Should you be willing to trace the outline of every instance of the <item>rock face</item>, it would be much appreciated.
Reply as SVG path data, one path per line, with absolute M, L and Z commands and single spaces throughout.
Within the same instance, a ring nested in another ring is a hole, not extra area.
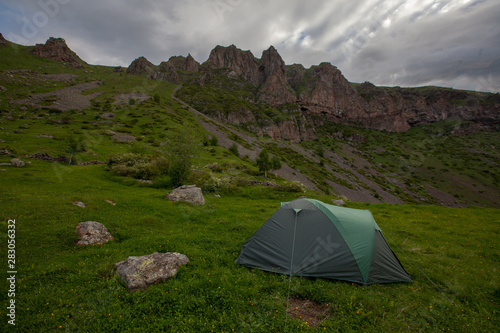
M 97 222 L 91 221 L 82 222 L 77 225 L 75 231 L 79 236 L 79 241 L 75 244 L 81 246 L 92 245 L 98 245 L 103 244 L 114 239 L 107 229 L 103 224 Z
M 45 44 L 36 44 L 34 48 L 31 53 L 34 55 L 56 61 L 70 64 L 71 67 L 76 68 L 83 68 L 83 64 L 87 64 L 77 56 L 67 45 L 64 39 L 58 38 L 50 37 Z
M 203 196 L 202 192 L 200 188 L 196 187 L 196 185 L 184 185 L 175 189 L 167 195 L 167 198 L 172 201 L 186 201 L 193 204 L 197 205 L 201 205 L 205 204 L 205 200 Z
M 294 141 L 306 140 L 317 138 L 313 130 L 304 130 L 304 123 L 314 126 L 321 125 L 322 119 L 347 124 L 388 131 L 405 131 L 414 126 L 452 118 L 479 123 L 479 127 L 483 128 L 500 122 L 500 96 L 493 94 L 483 97 L 468 92 L 436 87 L 432 87 L 427 90 L 377 87 L 368 82 L 355 85 L 350 83 L 335 66 L 325 62 L 307 69 L 297 64 L 286 66 L 275 48 L 271 47 L 263 52 L 260 60 L 254 57 L 250 51 L 243 51 L 232 45 L 228 47 L 218 46 L 211 51 L 208 61 L 200 66 L 201 75 L 209 75 L 209 70 L 227 68 L 225 75 L 231 79 L 242 79 L 256 88 L 253 103 L 266 103 L 274 107 L 282 107 L 295 103 L 301 115 L 300 120 L 279 122 L 258 127 L 253 125 L 259 120 L 251 113 L 244 109 L 225 115 L 214 115 L 219 120 L 240 125 L 244 124 L 259 134 L 265 133 L 274 138 L 281 138 Z M 199 80 L 203 85 L 205 80 Z M 215 74 L 220 75 L 220 71 Z
M 162 80 L 169 81 L 175 83 L 180 83 L 180 80 L 175 67 L 169 62 L 163 62 L 158 66 L 156 67 L 149 73 L 148 78 L 155 80 Z
M 144 57 L 140 57 L 136 59 L 128 66 L 126 73 L 130 74 L 147 74 L 151 72 L 155 66 Z
M 241 77 L 246 81 L 250 82 L 253 86 L 258 86 L 260 82 L 259 68 L 258 61 L 250 51 L 244 51 L 237 48 L 233 45 L 228 47 L 224 47 L 217 45 L 211 52 L 207 61 L 209 67 L 220 68 L 230 68 L 237 75 Z
M 296 100 L 294 92 L 287 82 L 285 68 L 285 64 L 281 57 L 272 45 L 269 49 L 263 52 L 259 69 L 259 75 L 261 87 L 260 90 L 260 101 L 265 102 L 273 106 L 281 105 L 290 103 Z
M 174 56 L 169 59 L 168 62 L 176 68 L 176 69 L 191 72 L 198 72 L 201 65 L 197 62 L 195 60 L 189 53 L 187 57 L 179 56 Z
M 120 275 L 129 292 L 146 289 L 148 285 L 159 283 L 176 275 L 177 271 L 181 266 L 186 265 L 189 261 L 188 257 L 182 254 L 174 252 L 164 253 L 155 252 L 149 255 L 139 256 L 130 256 L 125 260 L 115 264 L 115 272 Z

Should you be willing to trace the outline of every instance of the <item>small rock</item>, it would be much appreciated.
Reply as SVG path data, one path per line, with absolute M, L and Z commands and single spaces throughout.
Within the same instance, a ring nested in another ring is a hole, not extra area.
M 222 197 L 218 194 L 215 194 L 216 199 L 217 198 L 218 198 Z
M 85 208 L 86 207 L 84 203 L 80 201 L 76 201 L 72 202 L 73 204 L 82 208 Z
M 332 198 L 332 202 L 334 205 L 343 206 L 345 205 L 345 201 L 341 199 L 337 200 L 333 200 Z
M 75 244 L 80 246 L 91 245 L 93 244 L 98 245 L 103 244 L 109 241 L 114 239 L 105 226 L 100 223 L 92 221 L 88 221 L 86 222 L 82 222 L 77 225 L 75 232 L 79 234 L 79 241 Z
M 108 199 L 107 199 L 106 202 L 114 206 L 117 204 L 113 201 Z
M 21 160 L 18 158 L 13 158 L 15 159 L 11 159 L 11 161 L 10 161 L 13 166 L 17 167 L 21 167 L 25 166 L 25 162 Z
M 181 266 L 186 265 L 189 261 L 188 256 L 174 252 L 162 253 L 156 252 L 149 255 L 139 256 L 130 256 L 125 260 L 115 264 L 115 273 L 120 275 L 129 292 L 140 290 L 144 290 L 149 285 L 159 283 L 176 275 L 177 271 Z
M 186 201 L 193 204 L 197 205 L 201 205 L 205 204 L 205 200 L 203 196 L 202 192 L 200 188 L 196 187 L 196 185 L 184 185 L 175 189 L 169 194 L 167 194 L 167 198 L 172 201 Z
M 116 116 L 116 114 L 111 112 L 108 112 L 101 114 L 101 118 L 108 119 L 114 119 Z

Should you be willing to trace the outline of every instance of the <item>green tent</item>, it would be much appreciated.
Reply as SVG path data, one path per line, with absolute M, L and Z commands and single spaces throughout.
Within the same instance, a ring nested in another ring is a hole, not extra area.
M 348 281 L 363 284 L 402 282 L 412 280 L 388 245 L 370 211 L 353 209 L 331 205 L 312 199 L 299 199 L 283 204 L 243 245 L 241 253 L 236 262 L 247 267 L 289 275 L 317 277 Z

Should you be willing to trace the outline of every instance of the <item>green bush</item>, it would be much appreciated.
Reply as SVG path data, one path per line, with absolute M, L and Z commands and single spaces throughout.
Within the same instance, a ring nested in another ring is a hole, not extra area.
M 113 154 L 109 156 L 107 165 L 109 170 L 120 176 L 132 177 L 136 179 L 152 179 L 160 176 L 165 175 L 169 172 L 170 166 L 169 161 L 162 157 L 155 157 L 132 153 L 125 153 L 123 154 Z

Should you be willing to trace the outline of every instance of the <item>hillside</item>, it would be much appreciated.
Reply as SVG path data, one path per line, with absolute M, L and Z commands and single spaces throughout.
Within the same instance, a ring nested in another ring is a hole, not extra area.
M 454 117 L 434 122 L 429 119 L 402 132 L 390 132 L 351 126 L 307 109 L 306 96 L 313 82 L 324 81 L 323 70 L 330 71 L 333 67 L 324 64 L 304 71 L 297 65 L 286 68 L 273 48 L 265 52 L 261 60 L 232 46 L 215 48 L 207 62 L 201 65 L 191 57 L 176 56 L 156 67 L 143 57 L 137 59 L 128 69 L 87 65 L 60 40 L 52 39 L 47 43 L 58 48 L 47 54 L 61 55 L 51 61 L 32 55 L 37 48 L 13 45 L 1 47 L 2 57 L 0 85 L 4 91 L 0 103 L 2 111 L 2 146 L 20 156 L 30 156 L 39 152 L 54 156 L 65 155 L 65 139 L 70 135 L 85 138 L 90 149 L 79 154 L 80 163 L 96 159 L 105 163 L 109 154 L 126 150 L 130 144 L 119 139 L 129 135 L 153 151 L 158 150 L 166 140 L 168 132 L 187 127 L 194 128 L 201 141 L 217 136 L 220 151 L 214 155 L 204 149 L 198 162 L 199 167 L 218 161 L 232 159 L 249 170 L 243 177 L 254 178 L 256 171 L 254 162 L 263 147 L 282 160 L 282 168 L 273 172 L 276 176 L 289 181 L 299 181 L 311 190 L 317 190 L 352 201 L 379 203 L 426 203 L 458 207 L 469 205 L 496 207 L 500 204 L 498 169 L 498 135 L 496 119 L 477 118 L 470 120 Z M 362 100 L 374 100 L 371 96 L 403 94 L 418 106 L 421 100 L 441 98 L 460 107 L 466 107 L 453 98 L 477 99 L 481 105 L 496 108 L 497 94 L 473 93 L 442 88 L 382 88 L 367 84 L 350 84 L 335 70 L 342 87 Z M 286 95 L 286 91 L 302 96 L 301 103 L 278 105 L 268 97 Z M 233 144 L 237 146 L 240 158 L 225 155 Z M 283 92 L 274 84 L 291 83 Z M 481 107 L 471 115 L 483 114 Z M 490 118 L 500 115 L 496 110 Z
M 500 309 L 498 223 L 500 219 L 499 136 L 496 120 L 489 115 L 490 107 L 497 107 L 494 94 L 453 91 L 443 88 L 391 88 L 346 83 L 331 89 L 348 90 L 354 101 L 369 101 L 380 95 L 407 94 L 409 99 L 464 96 L 466 102 L 454 102 L 464 113 L 470 100 L 477 98 L 485 117 L 433 119 L 412 123 L 406 131 L 381 130 L 327 116 L 314 101 L 319 72 L 325 70 L 341 80 L 340 72 L 328 64 L 302 70 L 299 65 L 285 66 L 276 60 L 279 55 L 272 47 L 259 59 L 234 47 L 215 49 L 208 62 L 201 64 L 190 57 L 175 56 L 157 66 L 142 56 L 126 68 L 89 65 L 58 39 L 50 40 L 49 49 L 0 42 L 0 224 L 4 236 L 0 256 L 8 257 L 9 220 L 15 220 L 16 329 L 25 332 L 83 331 L 276 332 L 298 332 L 423 331 L 494 332 L 499 325 Z M 243 243 L 284 203 L 304 195 L 328 203 L 342 198 L 348 208 L 369 209 L 404 268 L 414 280 L 410 283 L 363 286 L 337 281 L 284 276 L 246 268 L 235 263 Z M 190 262 L 168 281 L 150 286 L 147 291 L 130 293 L 113 272 L 115 262 L 155 252 L 179 252 L 188 256 Z M 173 189 L 174 148 L 191 158 L 190 174 L 185 183 L 200 186 L 205 197 L 205 205 L 169 201 L 165 195 Z M 82 221 L 103 222 L 115 239 L 100 246 L 77 247 L 75 227 Z M 265 175 L 255 163 L 263 148 L 281 160 L 281 168 Z M 8 275 L 4 269 L 0 314 L 5 319 L 9 315 Z M 20 168 L 10 164 L 14 157 L 27 163 Z M 1 332 L 13 328 L 4 319 L 0 324 Z M 224 67 L 241 58 L 242 67 Z M 280 104 L 282 96 L 288 96 L 287 104 Z

